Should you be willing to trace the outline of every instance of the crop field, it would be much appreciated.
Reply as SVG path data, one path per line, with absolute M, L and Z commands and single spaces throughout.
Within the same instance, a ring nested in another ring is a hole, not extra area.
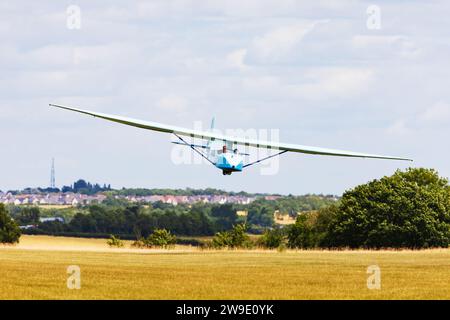
M 38 236 L 23 236 L 18 246 L 0 246 L 0 299 L 420 299 L 450 299 L 450 250 L 392 251 L 287 251 L 252 250 L 248 251 L 236 250 L 215 251 L 179 246 L 169 250 L 132 249 L 127 241 L 125 248 L 119 249 L 107 248 L 105 240 L 65 238 Z M 368 277 L 367 268 L 372 265 L 379 266 L 381 273 L 381 289 L 368 289 L 367 284 Z M 68 289 L 68 266 L 78 266 L 80 271 L 80 289 Z

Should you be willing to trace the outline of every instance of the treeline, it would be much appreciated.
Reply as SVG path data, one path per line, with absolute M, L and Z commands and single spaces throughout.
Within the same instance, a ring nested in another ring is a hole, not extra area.
M 73 185 L 69 186 L 63 186 L 61 190 L 62 193 L 71 192 L 85 194 L 92 195 L 101 192 L 108 191 L 112 190 L 110 185 L 103 184 L 105 185 L 101 186 L 101 185 L 97 183 L 93 184 L 82 179 L 79 179 L 79 180 L 73 183 Z
M 61 234 L 67 234 L 71 232 L 75 234 L 118 234 L 127 236 L 138 234 L 146 235 L 153 230 L 159 228 L 167 229 L 177 235 L 196 236 L 212 235 L 217 232 L 231 229 L 235 224 L 246 222 L 249 226 L 249 231 L 253 233 L 262 233 L 266 228 L 274 226 L 274 211 L 296 216 L 299 211 L 315 210 L 335 202 L 334 200 L 317 196 L 282 197 L 276 200 L 268 200 L 260 199 L 246 205 L 222 204 L 224 205 L 198 203 L 193 205 L 181 204 L 176 206 L 160 202 L 144 205 L 135 205 L 123 199 L 119 199 L 109 196 L 102 204 L 83 207 L 59 209 L 43 209 L 36 206 L 10 206 L 9 211 L 13 218 L 21 225 L 36 225 L 34 233 Z M 64 223 L 59 221 L 39 222 L 41 217 L 59 217 L 64 219 Z M 247 216 L 238 216 L 237 211 L 248 212 Z
M 97 183 L 92 183 L 88 182 L 83 179 L 79 179 L 72 184 L 68 186 L 63 186 L 61 189 L 57 188 L 49 188 L 51 187 L 44 188 L 40 187 L 34 188 L 29 187 L 22 190 L 9 190 L 8 192 L 14 195 L 23 194 L 48 193 L 57 193 L 61 192 L 65 193 L 69 192 L 85 194 L 91 195 L 96 194 L 100 192 L 110 191 L 112 190 L 111 185 L 107 185 L 105 184 L 101 185 Z
M 242 222 L 243 217 L 237 217 L 235 206 L 228 204 L 215 206 L 198 204 L 191 207 L 185 206 L 174 206 L 158 203 L 153 206 L 132 205 L 124 206 L 93 205 L 78 209 L 69 222 L 53 221 L 39 222 L 40 214 L 40 209 L 36 207 L 20 208 L 13 211 L 13 218 L 22 225 L 37 225 L 30 232 L 35 233 L 56 235 L 73 233 L 74 236 L 82 234 L 113 234 L 137 237 L 147 236 L 156 229 L 166 229 L 177 235 L 194 236 L 203 236 L 212 235 L 219 231 L 230 229 L 235 224 Z

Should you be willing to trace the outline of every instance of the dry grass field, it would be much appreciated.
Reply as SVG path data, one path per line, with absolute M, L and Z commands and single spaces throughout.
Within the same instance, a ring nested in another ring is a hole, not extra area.
M 181 246 L 171 250 L 145 250 L 129 248 L 129 242 L 124 249 L 109 249 L 103 240 L 46 237 L 42 236 L 23 236 L 18 246 L 0 246 L 0 299 L 420 299 L 450 299 L 450 250 L 398 251 L 265 251 L 207 251 Z M 369 265 L 378 265 L 381 269 L 381 290 L 368 290 L 366 283 L 368 275 L 366 271 Z M 81 289 L 67 289 L 68 265 L 79 265 L 81 272 Z

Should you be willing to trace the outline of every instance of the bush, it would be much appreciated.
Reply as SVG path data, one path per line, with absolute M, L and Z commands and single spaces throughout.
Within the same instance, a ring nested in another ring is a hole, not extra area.
M 151 248 L 155 247 L 164 248 L 169 248 L 174 246 L 177 240 L 175 236 L 168 231 L 164 229 L 157 229 L 146 238 L 141 238 L 135 241 L 132 246 L 140 248 Z
M 253 246 L 253 244 L 250 239 L 246 232 L 249 227 L 245 224 L 240 224 L 233 226 L 232 230 L 216 233 L 212 241 L 212 247 L 217 248 L 249 248 Z
M 111 234 L 110 239 L 107 240 L 107 243 L 109 247 L 113 247 L 120 248 L 124 247 L 124 243 L 120 238 L 113 235 L 112 236 Z
M 19 242 L 21 231 L 19 227 L 15 221 L 11 219 L 5 208 L 3 204 L 0 204 L 0 243 L 8 243 L 13 244 Z

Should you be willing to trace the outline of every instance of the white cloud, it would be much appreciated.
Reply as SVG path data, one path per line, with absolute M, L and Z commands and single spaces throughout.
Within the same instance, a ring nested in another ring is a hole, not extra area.
M 307 99 L 318 100 L 333 98 L 349 98 L 367 92 L 370 88 L 371 81 L 373 80 L 374 74 L 373 70 L 366 68 L 350 68 L 320 68 L 309 70 L 305 75 L 306 80 L 304 84 L 290 86 L 291 92 L 296 95 Z
M 249 49 L 249 55 L 258 62 L 278 62 L 289 55 L 293 53 L 293 51 L 306 35 L 312 31 L 318 23 L 322 23 L 322 21 L 315 21 L 313 22 L 300 22 L 276 28 L 267 33 L 262 36 L 259 36 L 254 39 Z
M 187 102 L 184 98 L 174 95 L 170 95 L 162 98 L 158 100 L 157 105 L 160 108 L 165 110 L 166 111 L 177 112 L 181 112 L 185 111 L 187 106 Z
M 390 134 L 391 135 L 399 136 L 407 135 L 411 133 L 411 130 L 408 128 L 406 120 L 402 119 L 395 121 L 393 124 L 386 129 L 386 133 Z
M 391 57 L 397 55 L 401 57 L 414 58 L 420 55 L 421 51 L 411 38 L 403 35 L 357 35 L 352 38 L 352 44 L 355 49 L 360 50 L 364 50 L 364 57 L 373 56 L 379 57 L 381 55 Z
M 245 57 L 247 53 L 247 49 L 238 49 L 228 54 L 226 58 L 227 61 L 229 66 L 234 67 L 235 67 L 242 70 L 246 68 L 247 67 L 244 62 Z
M 427 109 L 422 113 L 419 115 L 419 119 L 424 122 L 427 123 L 436 124 L 445 123 L 448 125 L 450 121 L 450 104 L 447 103 L 442 101 L 439 101 Z

